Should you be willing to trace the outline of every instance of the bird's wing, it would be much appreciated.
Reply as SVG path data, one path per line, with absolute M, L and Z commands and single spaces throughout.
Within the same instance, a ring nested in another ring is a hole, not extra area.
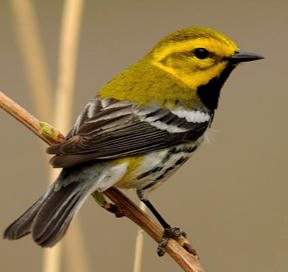
M 195 122 L 187 121 L 187 119 L 168 110 L 156 108 L 151 106 L 147 107 L 135 107 L 131 103 L 124 101 L 119 101 L 112 99 L 106 99 L 102 100 L 95 98 L 88 103 L 84 110 L 78 118 L 73 128 L 65 138 L 63 142 L 48 147 L 47 152 L 55 155 L 51 160 L 51 164 L 55 167 L 66 168 L 81 163 L 92 160 L 102 160 L 119 158 L 154 151 L 182 143 L 192 142 L 198 139 L 202 135 L 209 125 L 209 120 L 200 121 Z

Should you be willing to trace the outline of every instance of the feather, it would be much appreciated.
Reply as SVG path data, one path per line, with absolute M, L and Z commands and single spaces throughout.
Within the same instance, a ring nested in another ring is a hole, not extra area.
M 92 192 L 96 190 L 102 191 L 112 186 L 121 179 L 125 173 L 128 165 L 124 163 L 113 166 L 102 164 L 85 163 L 76 167 L 67 168 L 63 169 L 54 184 L 50 186 L 45 194 L 38 200 L 7 228 L 4 233 L 4 238 L 13 240 L 18 239 L 30 233 L 37 244 L 44 247 L 50 247 L 54 245 L 63 237 L 67 230 L 72 219 Z
M 126 101 L 122 102 L 111 99 L 100 100 L 96 98 L 88 103 L 74 127 L 62 143 L 50 146 L 47 150 L 48 153 L 56 155 L 50 161 L 53 167 L 70 167 L 77 164 L 92 160 L 105 160 L 143 154 L 176 145 L 194 141 L 205 132 L 210 123 L 206 117 L 202 122 L 188 122 L 186 117 L 179 116 L 167 109 L 161 109 L 151 106 L 136 107 Z M 202 114 L 208 116 L 207 112 Z M 202 113 L 197 111 L 198 115 Z

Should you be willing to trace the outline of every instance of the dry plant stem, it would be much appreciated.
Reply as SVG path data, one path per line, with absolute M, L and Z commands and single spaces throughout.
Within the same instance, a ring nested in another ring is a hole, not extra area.
M 124 215 L 135 223 L 139 226 L 149 235 L 156 241 L 159 242 L 160 239 L 163 232 L 162 228 L 157 224 L 146 214 L 137 207 L 137 205 L 132 202 L 118 190 L 115 188 L 111 188 L 104 192 L 117 206 Z M 167 245 L 166 250 L 169 255 L 175 260 L 184 271 L 191 272 L 204 272 L 204 270 L 201 266 L 198 256 L 193 255 L 183 248 L 183 244 L 189 245 L 188 241 L 184 237 L 180 243 L 172 239 L 170 239 Z M 22 109 L 19 105 L 16 106 L 14 101 L 5 99 L 5 97 L 0 91 L 0 107 L 6 110 L 10 114 L 26 126 L 26 127 L 31 128 L 36 135 L 39 134 L 39 130 L 37 130 L 37 126 L 31 124 L 37 124 L 38 120 L 26 111 Z
M 52 119 L 52 98 L 51 100 L 52 91 L 51 82 L 49 77 L 47 65 L 40 36 L 40 32 L 38 28 L 35 11 L 31 2 L 31 0 L 13 0 L 10 1 L 13 14 L 14 14 L 16 35 L 18 39 L 22 57 L 23 55 L 23 61 L 29 82 L 31 86 L 31 96 L 37 113 L 41 119 L 50 122 Z
M 44 49 L 41 38 L 33 3 L 29 0 L 12 0 L 11 4 L 14 15 L 15 23 L 15 28 L 19 44 L 20 51 L 21 51 L 27 77 L 31 87 L 29 89 L 33 103 L 37 113 L 41 119 L 49 122 L 53 119 L 52 110 L 52 89 L 45 57 L 44 54 Z M 49 250 L 45 250 L 43 254 L 43 272 L 60 272 L 61 268 L 61 243 L 54 248 Z M 54 170 L 52 175 L 49 170 L 50 176 L 48 182 L 52 182 L 52 177 L 57 174 Z
M 68 263 L 66 264 L 67 268 L 67 271 L 72 272 L 72 271 L 81 272 L 86 272 L 91 270 L 87 261 L 86 262 L 87 258 L 86 251 L 81 248 L 85 248 L 83 242 L 84 240 L 82 235 L 78 235 L 82 233 L 81 221 L 77 219 L 77 223 L 73 222 L 72 223 L 73 232 L 71 234 L 71 230 L 69 230 L 69 233 L 70 239 L 64 242 L 65 254 L 68 258 L 64 258 Z M 70 259 L 73 258 L 73 260 Z M 71 235 L 73 236 L 72 238 Z
M 135 243 L 134 262 L 133 268 L 133 272 L 141 272 L 142 268 L 143 250 L 144 240 L 144 236 L 143 229 L 139 227 L 137 231 Z M 146 209 L 146 208 L 145 204 L 141 201 L 140 200 L 139 207 L 144 213 Z
M 76 66 L 78 46 L 79 42 L 80 27 L 83 5 L 84 0 L 65 0 L 64 3 L 63 13 L 61 27 L 59 51 L 58 75 L 56 91 L 56 102 L 55 100 L 56 109 L 54 115 L 54 125 L 66 133 L 71 126 L 72 109 Z M 68 249 L 73 248 L 73 250 L 66 250 L 68 270 L 71 272 L 76 271 L 87 272 L 90 270 L 88 266 L 88 261 L 86 257 L 81 229 L 78 218 L 71 225 L 68 237 L 64 242 Z
M 56 90 L 56 99 L 55 124 L 62 124 L 60 128 L 65 134 L 70 127 L 72 113 L 73 95 L 75 76 L 77 55 L 77 51 L 79 42 L 79 31 L 80 27 L 83 4 L 84 0 L 66 0 L 64 3 L 64 7 L 62 21 L 60 40 L 59 53 L 59 61 L 58 65 L 59 75 Z
M 10 2 L 14 25 L 15 32 L 25 71 L 29 87 L 28 91 L 37 116 L 42 120 L 46 120 L 48 122 L 52 122 L 52 84 L 48 69 L 47 59 L 45 53 L 35 9 L 34 4 L 32 0 L 11 0 Z M 47 160 L 48 155 L 43 153 L 43 162 Z M 48 166 L 46 162 L 44 166 Z
M 159 242 L 163 233 L 163 229 L 145 213 L 144 213 L 132 202 L 124 195 L 115 188 L 110 188 L 103 193 L 108 196 L 116 205 L 120 209 L 121 213 L 127 217 L 139 226 L 150 236 L 157 242 Z M 204 270 L 201 266 L 198 256 L 195 256 L 184 249 L 180 244 L 180 243 L 172 239 L 170 239 L 166 247 L 166 251 L 178 264 L 184 271 L 195 272 L 204 272 Z M 184 238 L 182 238 L 181 244 L 188 244 L 188 241 Z
M 54 141 L 50 138 L 45 137 L 41 132 L 42 130 L 39 120 L 38 120 L 23 108 L 21 107 L 2 92 L 0 90 L 0 107 L 22 123 L 31 131 L 40 138 L 48 144 L 52 144 Z M 46 272 L 60 272 L 61 252 L 61 243 L 51 250 L 52 249 L 47 249 L 44 254 L 44 260 L 43 266 Z
M 0 107 L 8 113 L 18 120 L 23 124 L 31 131 L 45 142 L 48 144 L 52 144 L 53 143 L 51 139 L 46 137 L 45 136 L 41 134 L 41 129 L 42 129 L 39 123 L 39 120 L 35 119 L 32 115 L 23 108 L 20 106 L 7 96 L 1 91 L 0 92 Z
M 45 268 L 45 272 L 61 272 L 61 268 L 60 266 L 61 262 L 62 250 L 62 244 L 60 243 L 61 244 L 57 244 L 53 249 L 49 248 L 48 249 L 44 249 L 45 252 L 49 252 L 49 258 L 44 258 L 43 261 L 43 267 Z
M 52 111 L 52 93 L 47 66 L 45 60 L 43 45 L 42 45 L 35 12 L 31 0 L 24 1 L 22 0 L 12 0 L 11 5 L 15 20 L 15 27 L 29 82 L 31 86 L 30 90 L 33 102 L 37 113 L 42 120 L 46 120 L 50 122 L 53 118 Z M 59 80 L 57 86 L 56 111 L 54 112 L 56 127 L 60 127 L 62 131 L 67 131 L 71 121 L 74 78 L 76 63 L 77 50 L 80 20 L 82 11 L 83 0 L 66 0 L 64 10 L 60 46 Z M 43 272 L 55 272 L 60 271 L 61 253 L 61 244 L 52 250 L 48 250 L 44 252 L 44 259 Z M 81 233 L 78 233 L 79 227 L 72 227 L 70 233 L 74 232 L 70 237 L 78 241 L 78 256 L 85 256 L 85 254 L 79 252 L 83 247 L 81 243 L 82 239 L 78 237 Z M 80 257 L 76 258 L 70 255 L 69 259 L 72 259 L 68 263 L 71 267 L 70 272 L 76 267 L 76 260 L 81 261 L 82 265 L 82 272 L 86 271 L 87 261 Z M 58 171 L 54 169 L 49 171 L 51 183 L 56 178 Z M 44 136 L 40 136 L 47 142 Z M 41 128 L 37 128 L 38 132 Z

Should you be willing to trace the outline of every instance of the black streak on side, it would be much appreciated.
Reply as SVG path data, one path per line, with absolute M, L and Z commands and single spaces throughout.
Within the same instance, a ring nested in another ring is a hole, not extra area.
M 156 167 L 152 168 L 152 169 L 141 174 L 136 178 L 139 180 L 148 176 L 152 174 L 162 170 L 162 167 Z
M 213 112 L 217 107 L 218 105 L 218 101 L 221 89 L 226 80 L 235 67 L 236 66 L 232 64 L 228 64 L 219 77 L 215 77 L 210 80 L 207 85 L 202 85 L 198 88 L 197 92 L 202 102 L 207 108 Z

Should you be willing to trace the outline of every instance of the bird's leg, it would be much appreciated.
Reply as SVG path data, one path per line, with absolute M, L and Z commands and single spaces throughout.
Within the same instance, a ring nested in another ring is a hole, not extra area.
M 168 242 L 169 238 L 178 239 L 182 236 L 186 237 L 186 233 L 182 231 L 177 227 L 171 227 L 163 218 L 155 208 L 150 201 L 146 199 L 142 199 L 142 200 L 149 209 L 154 215 L 157 219 L 164 229 L 164 231 L 157 248 L 157 253 L 159 256 L 163 256 L 165 253 L 165 248 Z
M 140 191 L 141 190 L 137 191 L 138 196 L 140 199 L 147 207 L 153 214 L 157 219 L 164 229 L 164 231 L 157 248 L 157 254 L 162 257 L 165 253 L 165 248 L 168 242 L 169 238 L 172 238 L 177 240 L 182 236 L 186 237 L 186 233 L 182 231 L 177 227 L 171 227 L 164 219 L 159 213 L 149 200 L 144 197 L 142 192 Z

